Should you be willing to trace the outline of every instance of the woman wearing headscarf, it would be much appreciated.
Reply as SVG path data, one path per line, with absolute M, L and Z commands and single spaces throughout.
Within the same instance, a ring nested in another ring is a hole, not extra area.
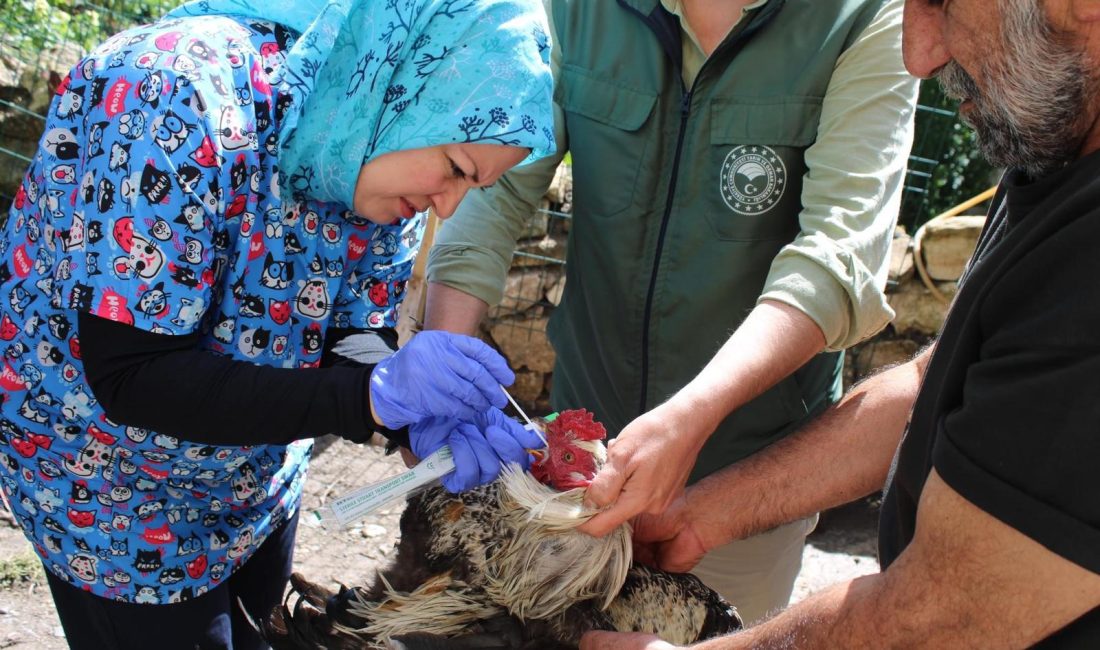
M 159 22 L 115 35 L 77 65 L 57 90 L 43 138 L 14 202 L 0 245 L 0 487 L 43 562 L 68 641 L 73 648 L 261 648 L 239 611 L 265 612 L 281 598 L 289 567 L 311 435 L 334 433 L 361 442 L 377 430 L 422 456 L 449 443 L 457 466 L 447 486 L 457 491 L 493 479 L 504 461 L 526 462 L 532 435 L 499 412 L 513 376 L 501 356 L 473 338 L 423 333 L 395 354 L 394 321 L 428 207 L 445 218 L 468 189 L 493 183 L 508 168 L 551 151 L 549 45 L 540 5 L 532 0 L 265 2 L 206 0 L 181 7 Z

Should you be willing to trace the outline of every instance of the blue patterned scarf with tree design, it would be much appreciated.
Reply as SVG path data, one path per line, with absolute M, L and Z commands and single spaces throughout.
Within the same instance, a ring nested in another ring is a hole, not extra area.
M 283 185 L 296 197 L 353 205 L 354 188 L 362 164 L 387 152 L 453 143 L 487 143 L 531 148 L 527 162 L 549 154 L 554 148 L 549 36 L 541 0 L 196 0 L 175 9 L 169 16 L 226 15 L 269 20 L 300 32 L 274 83 L 297 90 L 306 101 L 289 109 L 280 128 Z

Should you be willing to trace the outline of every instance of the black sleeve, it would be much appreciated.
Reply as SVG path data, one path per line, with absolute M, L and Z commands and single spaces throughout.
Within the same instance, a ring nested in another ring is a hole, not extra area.
M 933 450 L 934 467 L 949 486 L 973 504 L 1057 554 L 1095 573 L 1100 573 L 1100 489 L 1100 436 L 1096 435 L 1100 414 L 1100 283 L 1095 282 L 1100 269 L 1096 255 L 1081 244 L 1100 238 L 1100 219 L 1093 215 L 1074 221 L 1043 242 L 1029 242 L 1028 253 L 1012 264 L 1001 267 L 975 312 L 967 316 L 980 347 L 968 367 L 960 397 L 939 419 L 940 435 Z M 1028 219 L 1058 218 L 1054 212 L 1028 215 Z
M 395 328 L 384 328 L 376 329 L 330 328 L 326 332 L 321 362 L 321 368 L 335 367 L 368 368 L 371 372 L 376 365 L 396 352 L 398 348 L 398 334 Z M 387 453 L 392 453 L 398 446 L 410 448 L 408 427 L 397 429 L 391 429 L 375 422 L 374 426 L 376 431 L 388 439 Z
M 326 357 L 332 366 L 313 369 L 287 369 L 253 365 L 198 348 L 200 334 L 174 336 L 155 334 L 85 313 L 77 315 L 83 366 L 91 390 L 111 421 L 154 430 L 193 442 L 220 445 L 284 444 L 299 439 L 332 432 L 355 442 L 365 442 L 375 430 L 388 437 L 408 434 L 382 428 L 371 418 L 368 394 L 369 380 L 374 364 L 346 358 L 326 349 Z M 333 338 L 333 348 L 338 341 L 363 333 L 346 331 Z

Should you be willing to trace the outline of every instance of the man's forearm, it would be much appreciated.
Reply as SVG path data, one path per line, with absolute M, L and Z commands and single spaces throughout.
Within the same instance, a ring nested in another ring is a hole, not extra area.
M 694 650 L 829 650 L 835 648 L 924 647 L 976 647 L 972 645 L 952 644 L 949 633 L 937 643 L 932 641 L 933 631 L 928 629 L 927 645 L 918 639 L 923 632 L 911 624 L 910 618 L 919 619 L 927 616 L 938 620 L 940 612 L 932 606 L 919 612 L 888 610 L 883 602 L 896 603 L 900 600 L 912 606 L 918 604 L 929 591 L 924 584 L 911 586 L 923 593 L 915 599 L 892 598 L 890 593 L 900 585 L 892 585 L 886 574 L 880 573 L 837 584 L 785 610 L 767 621 L 743 631 L 690 646 Z
M 734 465 L 697 483 L 688 492 L 688 502 L 693 510 L 732 512 L 722 523 L 726 528 L 709 533 L 720 537 L 709 541 L 722 543 L 751 535 L 828 508 L 837 506 L 881 488 L 914 402 L 928 352 L 909 362 L 885 371 L 856 386 L 841 401 L 793 435 Z M 730 494 L 739 495 L 737 502 L 730 503 Z
M 488 311 L 488 304 L 472 295 L 438 282 L 430 282 L 427 289 L 425 323 L 425 330 L 442 330 L 472 336 L 477 336 L 479 326 Z
M 912 542 L 885 572 L 834 586 L 747 631 L 694 646 L 702 650 L 754 648 L 767 650 L 889 647 L 968 648 L 1028 648 L 1094 609 L 1100 601 L 1100 575 L 1059 555 L 971 503 L 953 489 L 933 470 L 926 483 L 917 512 L 916 530 Z
M 670 399 L 666 406 L 683 413 L 683 417 L 694 424 L 700 437 L 707 437 L 732 412 L 761 394 L 789 375 L 825 348 L 824 336 L 814 321 L 797 309 L 779 302 L 765 301 L 754 309 L 701 372 Z
M 832 587 L 747 630 L 691 646 L 694 650 L 810 650 L 840 648 L 1029 648 L 1100 606 L 1100 575 L 1056 553 L 968 501 L 932 470 L 922 492 L 912 541 L 886 571 Z M 623 649 L 667 650 L 671 646 L 648 637 L 597 633 L 587 635 L 580 645 L 584 650 Z

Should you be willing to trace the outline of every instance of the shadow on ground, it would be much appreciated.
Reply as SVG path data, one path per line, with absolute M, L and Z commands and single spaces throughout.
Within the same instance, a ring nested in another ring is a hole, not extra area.
M 808 539 L 809 543 L 826 552 L 877 556 L 877 531 L 881 497 L 877 494 L 871 497 L 860 499 L 822 513 L 818 526 Z

